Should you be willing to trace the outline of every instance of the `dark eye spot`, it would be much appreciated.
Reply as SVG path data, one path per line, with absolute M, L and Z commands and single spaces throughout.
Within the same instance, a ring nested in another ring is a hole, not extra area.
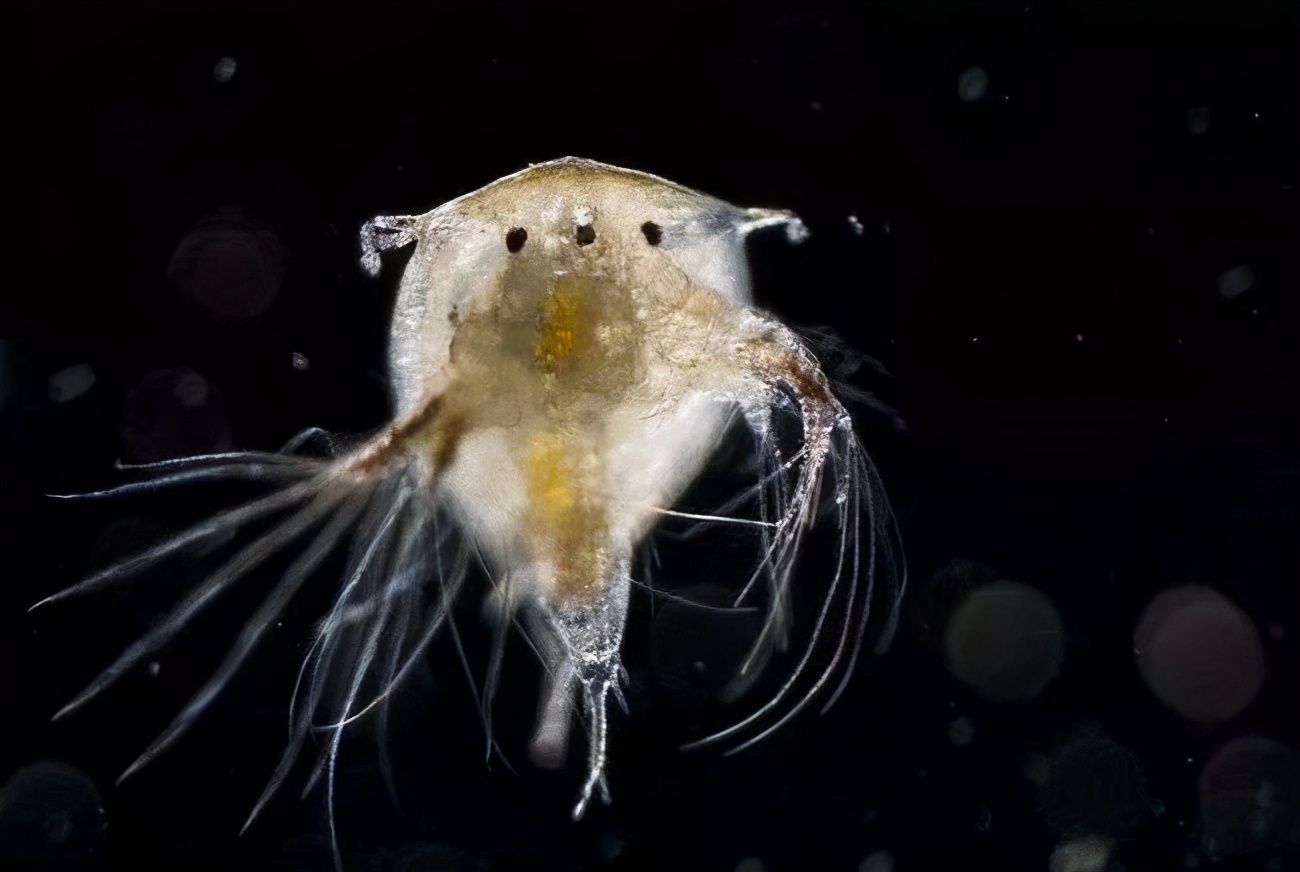
M 641 231 L 651 246 L 657 246 L 660 242 L 662 238 L 662 231 L 661 227 L 653 222 L 645 222 L 641 227 Z
M 580 246 L 589 245 L 595 241 L 596 235 L 594 228 L 591 224 L 583 224 L 577 226 L 575 235 L 576 243 Z
M 523 248 L 528 236 L 527 231 L 521 227 L 510 228 L 506 235 L 506 244 L 507 248 L 510 253 L 517 253 Z

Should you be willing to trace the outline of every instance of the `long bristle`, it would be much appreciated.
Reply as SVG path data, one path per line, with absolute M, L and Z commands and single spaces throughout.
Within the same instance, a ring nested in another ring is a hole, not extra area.
M 126 649 L 123 654 L 85 689 L 54 716 L 58 719 L 79 708 L 175 636 L 183 626 L 217 596 L 288 543 L 294 540 L 340 503 L 348 493 L 328 489 L 316 495 L 308 505 L 240 550 L 212 575 L 183 599 L 164 620 Z

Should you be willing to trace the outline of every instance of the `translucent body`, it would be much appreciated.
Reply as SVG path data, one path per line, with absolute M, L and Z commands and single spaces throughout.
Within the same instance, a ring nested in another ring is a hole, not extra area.
M 191 616 L 280 547 L 314 534 L 240 635 L 225 663 L 131 771 L 171 744 L 221 688 L 328 552 L 344 539 L 353 542 L 351 566 L 307 656 L 297 690 L 293 738 L 254 815 L 283 780 L 312 728 L 333 730 L 311 780 L 325 775 L 330 792 L 342 728 L 365 714 L 386 717 L 385 699 L 448 619 L 473 557 L 487 570 L 500 626 L 483 696 L 487 723 L 506 633 L 516 614 L 544 665 L 548 683 L 532 749 L 543 766 L 562 762 L 576 699 L 589 728 L 587 773 L 573 814 L 580 817 L 595 790 L 605 797 L 606 701 L 621 700 L 621 649 L 636 553 L 713 456 L 727 427 L 740 416 L 753 436 L 762 476 L 726 508 L 753 507 L 747 515 L 689 515 L 704 524 L 745 523 L 762 534 L 752 577 L 738 599 L 767 587 L 768 617 L 739 678 L 744 682 L 786 638 L 795 559 L 824 499 L 838 524 L 838 549 L 811 634 L 783 686 L 748 718 L 696 744 L 732 738 L 740 748 L 772 732 L 839 679 L 838 694 L 863 643 L 877 579 L 888 586 L 887 642 L 904 577 L 887 505 L 846 412 L 834 397 L 813 355 L 793 332 L 754 308 L 743 241 L 753 228 L 779 224 L 798 240 L 803 226 L 789 213 L 742 209 L 643 173 L 570 158 L 528 168 L 420 216 L 378 218 L 362 230 L 362 265 L 378 272 L 381 251 L 414 243 L 394 312 L 389 359 L 396 418 L 380 432 L 344 456 L 320 461 L 285 452 L 189 458 L 140 469 L 146 479 L 114 490 L 113 494 L 199 479 L 244 476 L 276 481 L 279 491 L 220 515 L 55 597 L 102 587 L 218 532 L 269 517 L 283 516 L 202 583 L 63 711 L 76 708 L 171 638 Z M 776 414 L 798 419 L 803 445 L 784 454 L 772 427 Z M 312 724 L 312 711 L 331 710 L 332 723 Z M 815 650 L 823 654 L 819 672 L 808 668 Z

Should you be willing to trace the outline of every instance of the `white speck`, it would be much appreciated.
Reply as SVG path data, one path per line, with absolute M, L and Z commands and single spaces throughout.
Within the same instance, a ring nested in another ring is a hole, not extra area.
M 579 226 L 586 226 L 592 224 L 594 220 L 594 215 L 592 209 L 588 206 L 580 206 L 575 209 L 573 214 L 574 218 L 574 223 Z
M 1254 113 L 1253 114 L 1253 118 L 1257 120 L 1260 119 L 1260 113 L 1256 112 Z
M 1232 299 L 1247 291 L 1253 286 L 1256 276 L 1252 266 L 1245 264 L 1240 264 L 1225 271 L 1218 276 L 1216 283 L 1218 293 L 1222 299 Z
M 79 364 L 61 370 L 50 375 L 47 382 L 48 397 L 54 402 L 65 402 L 83 394 L 89 390 L 95 382 L 95 376 L 92 367 L 88 364 Z
M 1180 346 L 1184 345 L 1184 340 L 1181 336 L 1176 339 L 1176 344 Z
M 964 70 L 959 74 L 957 89 L 959 99 L 963 102 L 970 103 L 977 102 L 983 98 L 987 90 L 989 82 L 988 76 L 984 69 L 974 65 Z
M 1010 95 L 1005 93 L 1002 95 L 1002 99 L 1005 103 L 1006 102 L 1010 100 Z
M 161 668 L 160 662 L 154 661 L 149 664 L 148 669 L 149 675 L 152 677 L 156 677 L 160 674 Z
M 214 81 L 218 84 L 225 84 L 232 80 L 236 72 L 237 63 L 235 59 L 231 57 L 222 57 L 215 64 L 213 70 L 213 75 Z
M 1084 341 L 1084 337 L 1082 333 L 1078 333 L 1074 336 L 1076 343 L 1081 343 Z
M 1162 419 L 1163 423 L 1167 424 L 1171 421 L 1170 420 L 1168 416 L 1164 416 Z
M 847 217 L 848 223 L 854 234 L 860 237 L 864 235 L 865 230 L 858 216 L 854 213 L 850 213 Z
M 978 343 L 980 337 L 976 336 L 971 338 L 971 342 L 974 343 Z
M 298 371 L 307 371 L 310 367 L 310 360 L 306 355 L 299 352 L 292 352 L 291 364 L 294 369 Z
M 1204 135 L 1208 132 L 1210 117 L 1210 109 L 1207 107 L 1195 107 L 1187 109 L 1187 124 L 1189 133 L 1196 135 Z
M 882 229 L 885 234 L 892 234 L 892 221 L 887 220 L 882 223 Z

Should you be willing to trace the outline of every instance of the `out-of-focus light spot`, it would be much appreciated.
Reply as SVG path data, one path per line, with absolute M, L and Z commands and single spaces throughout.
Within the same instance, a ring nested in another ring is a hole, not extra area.
M 54 402 L 65 402 L 85 393 L 95 384 L 95 374 L 90 364 L 78 364 L 53 373 L 48 378 L 47 387 L 49 399 Z
M 148 672 L 151 677 L 157 677 L 161 671 L 161 664 L 157 661 L 151 661 L 148 666 Z
M 885 220 L 882 225 L 882 229 L 885 234 L 888 235 L 892 233 L 892 222 L 889 220 Z
M 0 789 L 0 856 L 26 868 L 22 861 L 36 862 L 35 868 L 90 868 L 103 842 L 106 824 L 99 791 L 90 777 L 68 764 L 55 761 L 40 761 L 17 770 Z
M 174 392 L 177 400 L 181 406 L 187 409 L 195 409 L 204 405 L 207 401 L 209 394 L 209 386 L 207 380 L 195 372 L 189 371 L 180 373 L 175 383 Z
M 292 368 L 298 371 L 307 371 L 310 367 L 310 360 L 306 355 L 299 352 L 293 352 L 291 359 Z
M 235 59 L 231 57 L 222 57 L 215 64 L 213 70 L 213 75 L 214 81 L 218 84 L 225 84 L 232 80 L 236 72 L 237 63 Z
M 948 621 L 944 639 L 946 666 L 953 675 L 985 698 L 996 701 L 1023 700 L 1035 696 L 1057 675 L 1064 653 L 1064 629 L 1057 609 L 1048 597 L 1030 586 L 1013 581 L 1001 580 L 978 587 L 966 595 Z
M 227 405 L 220 393 L 199 374 L 191 370 L 160 370 L 146 374 L 128 394 L 123 404 L 120 427 L 123 459 L 129 462 L 149 462 L 192 454 L 199 454 L 230 449 L 232 443 Z
M 864 235 L 865 229 L 857 215 L 854 213 L 850 213 L 847 217 L 848 223 L 853 233 L 860 237 Z
M 895 867 L 892 855 L 889 851 L 881 849 L 873 852 L 861 861 L 858 866 L 858 872 L 893 872 Z
M 748 857 L 741 860 L 735 867 L 735 872 L 765 872 L 766 867 L 762 860 L 756 857 Z
M 286 275 L 289 252 L 273 228 L 244 207 L 232 206 L 218 209 L 196 222 L 175 247 L 165 273 L 181 294 L 213 320 L 224 325 L 244 324 L 265 314 L 279 296 Z
M 1208 132 L 1210 119 L 1210 109 L 1207 107 L 1194 107 L 1187 110 L 1187 127 L 1190 134 L 1197 135 L 1204 135 Z
M 1300 760 L 1294 752 L 1274 740 L 1256 736 L 1246 736 L 1229 741 L 1215 752 L 1199 775 L 1197 790 L 1203 828 L 1204 850 L 1213 857 L 1232 857 L 1279 849 L 1292 850 L 1300 841 Z
M 812 101 L 810 104 L 810 110 L 814 112 L 819 112 L 822 108 L 821 102 L 817 101 Z
M 1255 283 L 1256 275 L 1252 267 L 1246 264 L 1242 264 L 1233 267 L 1220 274 L 1216 280 L 1216 286 L 1219 296 L 1224 299 L 1232 299 L 1239 296 L 1249 290 Z
M 1095 835 L 1076 838 L 1064 841 L 1055 848 L 1049 860 L 1049 872 L 1105 872 L 1114 846 L 1114 840 L 1108 837 Z
M 1265 657 L 1259 634 L 1252 620 L 1236 605 L 1210 587 L 1191 585 L 1166 591 L 1154 599 L 1143 612 L 1134 633 L 1137 664 L 1144 681 L 1159 700 L 1188 719 L 1201 723 L 1221 723 L 1239 714 L 1257 694 L 1264 681 Z
M 1142 824 L 1152 813 L 1152 804 L 1143 773 L 1135 754 L 1097 730 L 1088 730 L 1054 750 L 1041 776 L 1039 798 L 1041 811 L 1048 824 L 1068 838 L 1098 835 L 1121 838 Z
M 954 719 L 949 723 L 948 730 L 949 741 L 954 747 L 964 748 L 970 745 L 974 738 L 976 730 L 973 720 L 965 715 Z
M 1074 338 L 1077 343 L 1082 343 L 1084 340 L 1084 336 L 1080 333 L 1076 333 Z
M 978 343 L 979 339 L 979 336 L 975 336 L 971 338 L 971 342 L 974 343 Z
M 981 100 L 986 94 L 989 83 L 989 78 L 984 68 L 973 66 L 962 71 L 958 76 L 957 89 L 958 97 L 962 102 L 971 103 Z
M 10 343 L 0 338 L 0 410 L 4 409 L 10 389 L 10 384 L 12 380 L 12 370 L 13 364 L 10 358 Z

